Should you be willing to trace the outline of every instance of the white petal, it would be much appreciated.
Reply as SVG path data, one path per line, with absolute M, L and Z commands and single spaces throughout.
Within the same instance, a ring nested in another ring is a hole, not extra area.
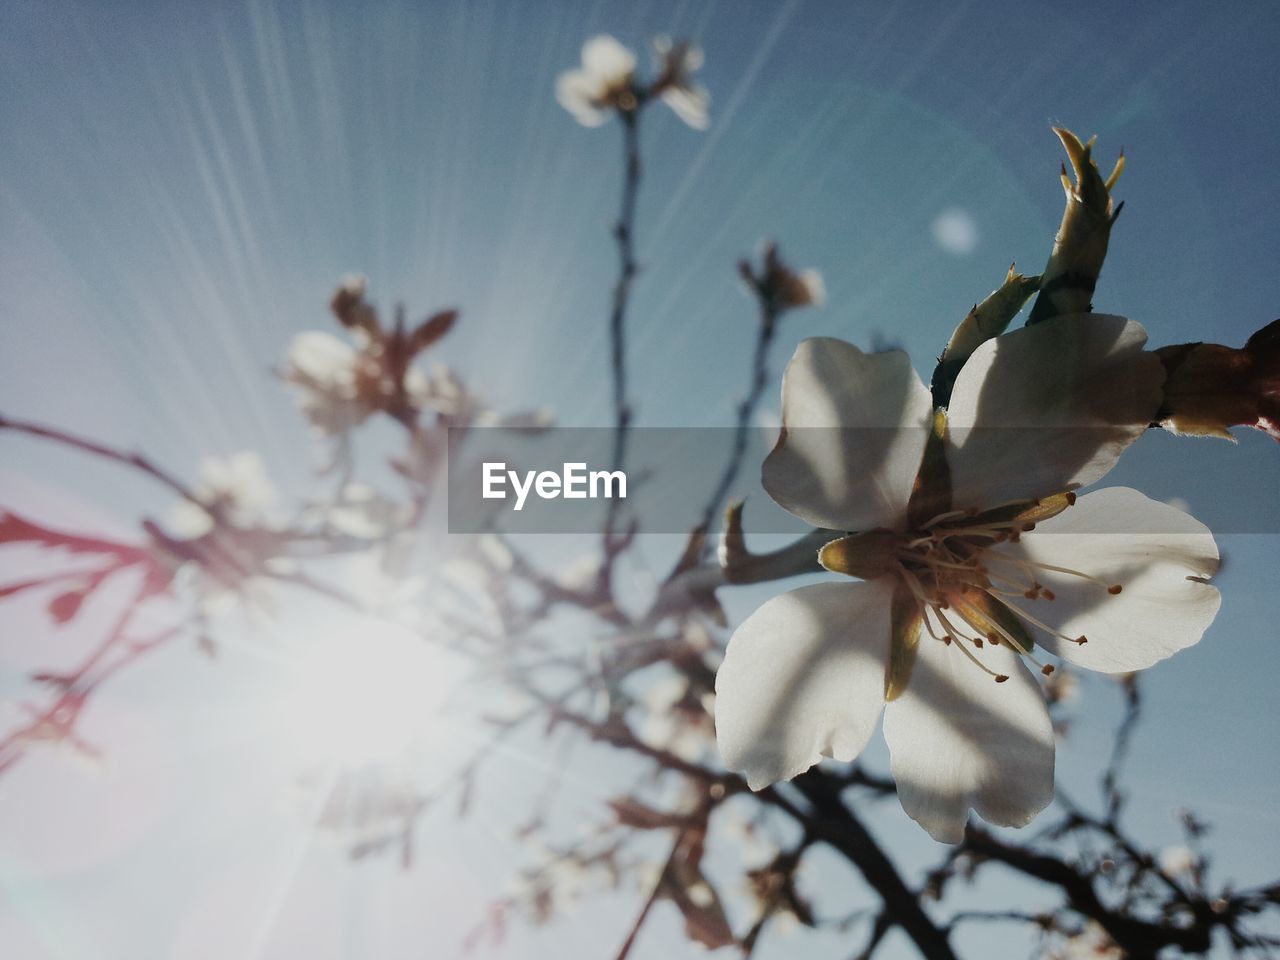
M 169 532 L 179 538 L 192 539 L 205 535 L 213 529 L 213 520 L 205 509 L 187 500 L 175 502 L 169 509 Z
M 816 306 L 824 306 L 826 299 L 826 291 L 822 273 L 816 269 L 806 269 L 798 277 L 807 297 L 808 304 Z
M 763 483 L 770 496 L 790 512 L 816 526 L 849 531 L 896 525 L 903 517 L 927 438 L 932 409 L 932 398 L 901 351 L 866 354 L 851 344 L 830 337 L 802 340 L 784 374 L 782 392 L 784 432 L 763 466 Z
M 667 103 L 680 119 L 693 129 L 704 130 L 709 126 L 709 93 L 700 86 L 673 86 L 668 88 L 661 94 L 663 101 Z
M 253 511 L 269 507 L 276 498 L 276 491 L 270 479 L 265 460 L 257 451 L 245 450 L 230 455 L 225 462 L 226 493 L 232 496 L 240 506 Z
M 954 643 L 948 646 L 926 635 L 921 639 L 917 660 L 907 690 L 885 709 L 884 732 L 891 754 L 891 765 L 903 809 L 938 842 L 960 843 L 970 807 L 990 823 L 1005 826 L 1024 826 L 1053 799 L 1055 743 L 1051 722 L 1039 686 L 1016 654 L 1005 645 L 973 652 L 991 669 L 1010 678 L 1001 684 L 974 665 Z
M 1043 496 L 1089 484 L 1109 471 L 1125 448 L 1146 430 L 1161 403 L 1164 372 L 1158 357 L 1143 351 L 1147 335 L 1140 325 L 1121 317 L 1084 314 L 1064 316 L 987 341 L 973 353 L 958 377 L 948 412 L 953 505 L 958 509 L 989 507 L 1015 500 Z
M 688 44 L 685 49 L 683 60 L 681 67 L 681 72 L 686 75 L 693 73 L 700 69 L 704 63 L 704 52 L 700 46 L 695 44 Z
M 733 634 L 717 676 L 715 713 L 718 744 L 727 769 L 744 774 L 752 790 L 794 777 L 827 756 L 844 761 L 853 760 L 868 743 L 883 705 L 893 583 L 887 577 L 873 582 L 830 582 L 804 587 L 769 600 L 742 623 Z
M 1117 487 L 1082 495 L 1075 506 L 1023 536 L 1019 544 L 1004 544 L 997 553 L 1077 570 L 1121 587 L 1119 595 L 1110 595 L 1103 586 L 1073 576 L 1040 570 L 1034 576 L 1055 594 L 1054 601 L 1014 599 L 1021 608 L 1070 637 L 1086 636 L 1088 642 L 1078 646 L 1034 628 L 1034 638 L 1052 653 L 1085 668 L 1117 674 L 1145 668 L 1197 642 L 1217 614 L 1221 596 L 1216 588 L 1188 577 L 1210 578 L 1219 566 L 1219 554 L 1211 533 L 1202 523 L 1178 509 L 1150 499 L 1135 490 Z M 990 566 L 996 574 L 1008 569 L 994 560 Z
M 584 126 L 593 127 L 601 125 L 609 115 L 594 105 L 603 93 L 603 87 L 581 70 L 570 70 L 559 74 L 556 85 L 556 95 L 558 102 Z
M 631 76 L 636 66 L 636 59 L 633 53 L 612 36 L 602 34 L 588 40 L 584 45 L 582 51 L 582 59 L 584 71 L 593 78 L 603 82 L 608 87 Z
M 306 331 L 294 337 L 288 351 L 289 362 L 298 373 L 319 388 L 348 386 L 353 383 L 356 352 L 348 343 L 328 333 L 320 331 Z

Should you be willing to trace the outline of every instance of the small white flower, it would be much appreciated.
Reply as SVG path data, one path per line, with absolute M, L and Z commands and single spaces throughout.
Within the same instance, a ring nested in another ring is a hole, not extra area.
M 704 57 L 701 48 L 687 42 L 675 42 L 666 36 L 655 39 L 653 44 L 658 63 L 659 74 L 653 89 L 670 108 L 689 126 L 698 130 L 705 130 L 709 124 L 710 95 L 706 89 L 692 80 L 692 74 L 702 67 Z
M 179 539 L 194 539 L 205 535 L 213 529 L 213 521 L 207 510 L 188 500 L 175 502 L 169 509 L 168 529 Z
M 185 563 L 174 578 L 174 592 L 186 606 L 198 610 L 201 618 L 207 623 L 219 621 L 240 613 L 251 627 L 260 627 L 275 614 L 277 607 L 276 585 L 267 578 L 256 573 L 246 576 L 235 577 L 220 570 L 214 570 L 198 563 Z M 209 632 L 216 636 L 219 632 L 214 629 Z
M 234 509 L 249 515 L 256 514 L 272 505 L 276 498 L 276 491 L 269 478 L 265 462 L 259 453 L 250 449 L 232 454 L 225 458 L 208 458 L 202 461 L 200 468 L 201 485 L 197 490 L 198 495 L 227 501 Z
M 641 699 L 643 714 L 636 731 L 639 739 L 653 748 L 666 751 L 691 764 L 706 760 L 711 744 L 711 712 L 706 712 L 697 705 L 688 702 L 689 684 L 687 679 L 674 672 L 652 682 L 645 690 Z
M 836 339 L 803 341 L 783 377 L 783 438 L 764 464 L 763 485 L 784 508 L 818 527 L 860 533 L 828 543 L 819 556 L 825 568 L 864 580 L 827 582 L 795 590 L 766 602 L 734 632 L 717 678 L 716 726 L 722 757 L 756 789 L 801 773 L 825 755 L 849 762 L 866 747 L 882 711 L 899 796 L 905 811 L 939 841 L 960 841 L 970 807 L 995 825 L 1024 826 L 1053 798 L 1054 738 L 1043 695 L 1025 661 L 1034 660 L 1033 645 L 1080 667 L 1116 674 L 1142 669 L 1198 641 L 1218 611 L 1219 593 L 1205 581 L 1218 570 L 1218 548 L 1206 527 L 1178 510 L 1121 487 L 1077 497 L 1073 490 L 1101 478 L 1148 425 L 1161 400 L 1160 360 L 1143 350 L 1145 331 L 1125 318 L 1089 314 L 1062 317 L 988 341 L 976 350 L 960 373 L 941 432 L 929 392 L 899 350 L 869 355 Z
M 612 36 L 602 34 L 587 40 L 582 49 L 582 69 L 565 71 L 559 76 L 556 86 L 556 96 L 561 105 L 567 110 L 584 126 L 595 127 L 605 122 L 613 110 L 633 111 L 639 103 L 633 86 L 636 63 L 635 55 Z
M 554 576 L 556 584 L 566 590 L 574 592 L 585 592 L 592 588 L 599 578 L 602 562 L 598 554 L 593 551 L 577 556 L 560 565 Z
M 312 425 L 326 435 L 339 436 L 358 426 L 373 410 L 360 400 L 357 381 L 359 352 L 348 343 L 326 332 L 308 331 L 295 336 L 288 350 L 288 364 L 283 378 L 299 387 L 299 404 Z
M 732 847 L 746 870 L 760 868 L 771 862 L 779 852 L 777 845 L 767 836 L 762 825 L 747 816 L 745 807 L 732 804 L 722 804 L 718 809 L 716 824 L 718 836 Z
M 585 126 L 595 127 L 604 123 L 613 111 L 633 115 L 645 101 L 660 98 L 690 127 L 701 130 L 708 127 L 710 98 L 706 89 L 694 82 L 691 75 L 702 66 L 703 56 L 701 48 L 687 42 L 674 42 L 668 37 L 659 37 L 654 42 L 657 75 L 651 85 L 639 85 L 636 78 L 636 58 L 633 52 L 610 35 L 598 35 L 585 42 L 582 51 L 582 68 L 562 72 L 557 80 L 556 95 L 560 104 Z
M 241 451 L 224 458 L 209 457 L 201 461 L 199 468 L 200 483 L 192 491 L 201 502 L 219 511 L 229 523 L 241 527 L 249 527 L 263 523 L 265 511 L 275 503 L 276 491 L 269 478 L 264 460 L 256 451 Z M 209 532 L 213 525 L 209 511 L 184 499 L 171 509 L 171 527 L 176 535 L 186 538 L 199 537 Z

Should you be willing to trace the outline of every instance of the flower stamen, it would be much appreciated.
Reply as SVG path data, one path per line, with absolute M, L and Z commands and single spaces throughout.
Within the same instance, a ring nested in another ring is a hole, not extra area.
M 1006 599 L 1000 601 L 1014 613 L 1022 619 L 1063 640 L 1081 645 L 1087 642 L 1087 636 L 1071 637 L 1047 624 L 1018 605 Z
M 1110 584 L 1097 577 L 1075 569 L 1023 558 L 1017 558 L 993 552 L 989 557 L 1024 569 L 1035 569 L 1055 572 L 1083 579 L 1094 583 L 1106 590 L 1111 595 L 1118 595 L 1123 589 L 1121 584 Z
M 972 651 L 963 643 L 958 642 L 954 645 L 963 652 L 966 657 L 980 669 L 989 675 L 998 683 L 1003 683 L 1009 679 L 1007 675 L 999 674 L 982 663 Z M 959 639 L 964 639 L 963 634 L 955 628 L 936 606 L 931 610 L 939 619 L 940 623 Z
M 1038 666 L 1043 673 L 1047 665 L 1036 657 L 1022 644 L 1020 640 L 993 618 L 989 620 L 994 633 L 1005 639 L 1016 652 Z M 991 590 L 986 590 L 985 592 L 998 603 L 1003 603 L 1004 601 L 999 600 Z M 993 643 L 997 642 L 992 634 L 988 636 Z M 965 618 L 973 627 L 972 622 Z M 1053 668 L 1049 667 L 1049 673 Z

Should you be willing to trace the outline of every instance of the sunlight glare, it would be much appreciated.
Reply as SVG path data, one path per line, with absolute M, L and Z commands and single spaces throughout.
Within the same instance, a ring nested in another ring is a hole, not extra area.
M 291 747 L 305 760 L 355 765 L 369 762 L 404 760 L 410 753 L 430 748 L 448 722 L 442 711 L 449 694 L 460 675 L 460 667 L 453 659 L 404 627 L 372 619 L 357 622 L 341 632 L 313 636 L 291 666 L 289 682 L 278 703 Z

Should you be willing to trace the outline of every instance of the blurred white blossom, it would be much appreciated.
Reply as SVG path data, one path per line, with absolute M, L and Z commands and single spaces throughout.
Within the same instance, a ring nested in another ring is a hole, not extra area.
M 288 351 L 288 365 L 283 375 L 286 380 L 299 388 L 299 404 L 308 421 L 323 434 L 337 436 L 345 434 L 361 423 L 373 410 L 359 398 L 357 387 L 357 369 L 359 355 L 354 347 L 334 335 L 320 331 L 307 331 L 294 337 Z
M 176 536 L 194 539 L 207 533 L 213 528 L 212 510 L 232 526 L 246 528 L 265 523 L 267 510 L 275 503 L 277 493 L 270 480 L 264 459 L 255 450 L 238 451 L 224 458 L 210 457 L 202 460 L 198 469 L 199 481 L 192 491 L 207 509 L 186 499 L 175 503 L 170 512 L 170 525 Z
M 606 121 L 613 110 L 632 111 L 638 106 L 638 99 L 633 85 L 636 62 L 635 54 L 611 36 L 603 34 L 589 39 L 582 47 L 582 68 L 562 72 L 557 81 L 556 94 L 558 102 L 584 126 L 595 127 Z
M 556 98 L 583 126 L 596 127 L 605 122 L 614 111 L 632 116 L 647 100 L 661 99 L 690 127 L 701 130 L 708 127 L 710 94 L 691 77 L 702 66 L 703 54 L 699 47 L 684 41 L 673 41 L 667 37 L 656 38 L 653 42 L 656 74 L 652 84 L 645 86 L 636 81 L 636 55 L 612 36 L 602 34 L 587 40 L 582 49 L 582 67 L 561 73 L 556 83 Z
M 698 696 L 691 691 L 688 679 L 673 671 L 650 682 L 640 697 L 641 716 L 636 731 L 638 738 L 649 746 L 666 751 L 689 763 L 697 763 L 705 760 L 711 752 L 714 735 L 714 697 L 709 694 Z
M 658 76 L 652 89 L 689 127 L 704 131 L 709 125 L 710 95 L 704 87 L 693 81 L 692 76 L 702 66 L 704 57 L 701 48 L 685 41 L 674 41 L 669 37 L 663 36 L 655 39 L 653 45 L 657 62 Z

